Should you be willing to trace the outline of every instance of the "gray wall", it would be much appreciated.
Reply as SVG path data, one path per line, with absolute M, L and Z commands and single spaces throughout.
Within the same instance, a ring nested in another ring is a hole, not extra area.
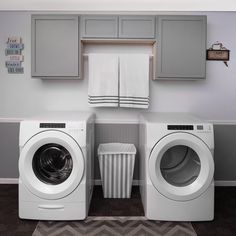
M 236 125 L 221 124 L 219 125 L 214 125 L 215 135 L 215 180 L 226 181 L 236 181 Z M 19 123 L 0 123 L 0 178 L 18 178 L 18 149 Z M 138 128 L 138 124 L 96 124 L 95 129 L 96 134 L 95 137 L 95 154 L 99 143 L 112 142 L 119 142 L 134 143 L 137 148 L 138 146 L 138 136 L 139 132 Z M 97 158 L 95 155 L 95 178 L 98 179 L 100 178 Z M 137 156 L 134 174 L 134 179 L 138 179 L 138 166 L 139 154 Z
M 18 146 L 19 142 L 19 123 L 0 123 L 0 178 L 14 178 L 18 177 L 18 156 L 19 150 Z
M 95 135 L 95 153 L 97 153 L 96 151 L 98 147 L 99 143 L 115 142 L 132 143 L 136 146 L 137 149 L 138 149 L 139 141 L 139 125 L 137 124 L 96 124 L 95 129 L 96 134 Z M 138 150 L 137 150 L 137 153 L 135 162 L 134 175 L 134 179 L 138 179 L 138 171 L 139 155 Z M 95 178 L 98 179 L 100 178 L 99 167 L 97 156 L 95 156 Z
M 214 154 L 215 162 L 215 179 L 218 180 L 223 180 L 227 181 L 236 180 L 236 125 L 216 125 L 214 126 L 215 140 L 215 156 Z

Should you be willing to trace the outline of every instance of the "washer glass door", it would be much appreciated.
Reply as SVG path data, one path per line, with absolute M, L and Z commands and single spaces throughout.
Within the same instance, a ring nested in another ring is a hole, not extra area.
M 157 142 L 150 155 L 149 162 L 149 171 L 151 180 L 156 189 L 163 195 L 173 200 L 184 201 L 193 199 L 201 195 L 209 186 L 213 180 L 214 166 L 212 153 L 204 142 L 200 139 L 192 134 L 178 132 L 180 133 L 173 133 L 166 136 Z
M 73 167 L 73 161 L 71 155 L 67 149 L 65 147 L 55 143 L 50 143 L 42 146 L 36 151 L 33 157 L 32 166 L 33 164 L 33 170 L 36 176 L 43 182 L 47 184 L 51 184 L 54 185 L 63 183 L 70 175 L 72 171 Z
M 38 133 L 26 142 L 22 149 L 19 160 L 20 181 L 27 187 L 29 191 L 41 198 L 48 199 L 59 199 L 65 197 L 75 190 L 75 189 L 80 183 L 84 174 L 84 167 L 85 167 L 83 154 L 81 149 L 77 142 L 72 137 L 61 131 L 49 130 Z

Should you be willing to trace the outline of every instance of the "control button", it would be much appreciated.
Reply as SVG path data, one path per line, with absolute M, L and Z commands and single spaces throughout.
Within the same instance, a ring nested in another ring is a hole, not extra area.
M 197 130 L 203 130 L 203 125 L 197 125 Z

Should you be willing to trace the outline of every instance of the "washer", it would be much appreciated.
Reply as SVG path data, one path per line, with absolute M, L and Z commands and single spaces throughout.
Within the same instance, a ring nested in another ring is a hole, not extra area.
M 214 146 L 213 124 L 202 121 L 190 114 L 178 113 L 146 113 L 141 116 L 140 123 L 140 152 L 141 156 L 140 171 L 140 191 L 146 217 L 149 219 L 171 221 L 206 221 L 213 220 L 214 216 L 214 181 L 213 177 L 214 171 L 214 162 L 213 158 Z
M 86 218 L 93 190 L 93 157 L 94 135 L 94 115 L 90 113 L 70 112 L 63 113 L 57 112 L 41 116 L 34 119 L 26 120 L 21 122 L 20 127 L 19 146 L 20 146 L 19 169 L 19 217 L 25 219 L 50 220 L 81 220 Z

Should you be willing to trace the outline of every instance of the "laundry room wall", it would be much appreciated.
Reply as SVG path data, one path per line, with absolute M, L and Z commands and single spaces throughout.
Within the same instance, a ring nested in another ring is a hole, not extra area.
M 85 71 L 83 80 L 52 80 L 32 79 L 31 74 L 31 12 L 0 12 L 0 53 L 0 64 L 1 68 L 0 73 L 0 117 L 15 118 L 20 118 L 49 110 L 86 110 L 96 112 L 98 120 L 118 120 L 122 119 L 136 121 L 138 120 L 138 114 L 144 110 L 136 109 L 114 108 L 89 108 L 87 101 L 87 93 L 88 83 L 87 64 L 85 59 Z M 236 50 L 236 32 L 233 28 L 233 23 L 236 19 L 236 13 L 232 12 L 191 12 L 187 13 L 174 13 L 177 14 L 202 14 L 207 15 L 208 26 L 207 33 L 207 47 L 209 47 L 216 41 L 222 42 L 227 48 L 231 50 L 231 59 L 227 68 L 222 62 L 216 61 L 207 61 L 207 74 L 205 80 L 193 81 L 150 81 L 150 108 L 144 111 L 151 111 L 156 112 L 168 111 L 191 112 L 201 117 L 209 120 L 230 121 L 236 121 L 236 107 L 231 105 L 236 99 L 235 89 L 236 85 L 235 75 L 236 73 L 236 58 L 234 54 Z M 23 65 L 25 70 L 24 74 L 8 74 L 5 65 L 5 56 L 4 52 L 7 38 L 14 35 L 22 37 L 25 48 L 23 51 L 24 59 Z M 103 48 L 93 45 L 86 45 L 84 51 L 89 52 L 101 51 Z M 125 48 L 126 52 L 134 52 L 134 47 L 127 47 L 120 45 L 121 52 Z M 141 45 L 136 49 L 145 52 L 150 52 L 150 48 Z M 109 51 L 115 49 L 104 44 L 104 50 Z M 117 48 L 115 52 L 119 52 Z
M 31 74 L 31 14 L 39 12 L 21 11 L 17 12 L 11 11 L 0 11 L 0 56 L 0 161 L 5 164 L 0 166 L 0 178 L 14 178 L 18 176 L 17 166 L 18 156 L 18 144 L 19 120 L 50 110 L 83 110 L 95 112 L 97 116 L 97 143 L 103 140 L 101 133 L 107 134 L 106 140 L 122 140 L 123 134 L 117 135 L 112 124 L 117 124 L 122 131 L 126 124 L 131 126 L 133 131 L 128 140 L 133 143 L 137 142 L 137 125 L 140 112 L 163 112 L 167 111 L 174 112 L 190 112 L 215 123 L 215 140 L 216 148 L 215 152 L 216 170 L 215 178 L 221 181 L 236 181 L 236 177 L 232 168 L 236 163 L 234 156 L 235 150 L 234 135 L 236 131 L 236 107 L 234 103 L 236 96 L 235 90 L 236 86 L 235 76 L 236 72 L 236 60 L 234 56 L 236 49 L 236 32 L 233 25 L 236 20 L 236 12 L 160 12 L 153 12 L 149 14 L 194 14 L 207 15 L 208 26 L 207 33 L 207 48 L 216 41 L 222 42 L 232 52 L 228 68 L 221 61 L 207 61 L 207 74 L 205 80 L 197 81 L 150 81 L 150 106 L 148 110 L 116 108 L 92 108 L 88 107 L 87 99 L 88 79 L 86 58 L 84 65 L 85 72 L 83 80 L 52 80 L 32 79 Z M 9 36 L 21 36 L 25 47 L 23 51 L 24 59 L 23 65 L 25 74 L 8 74 L 5 65 L 5 55 L 6 41 Z M 85 45 L 84 51 L 87 53 L 101 51 L 132 52 L 137 50 L 150 53 L 152 47 L 139 45 L 131 47 L 119 45 L 114 46 L 102 45 Z M 138 166 L 136 166 L 134 178 L 138 179 Z M 100 177 L 96 166 L 96 177 Z
M 218 185 L 236 185 L 236 173 L 235 169 L 236 163 L 235 157 L 236 149 L 236 141 L 235 137 L 236 131 L 236 124 L 214 124 L 215 142 L 215 150 L 214 154 L 215 168 L 215 179 Z M 0 122 L 0 183 L 15 183 L 17 178 L 19 177 L 18 168 L 19 149 L 18 145 L 19 141 L 19 128 L 20 126 L 19 122 L 12 121 L 14 122 Z M 95 179 L 100 181 L 100 174 L 98 160 L 96 153 L 99 143 L 112 142 L 121 142 L 134 143 L 137 148 L 139 144 L 138 135 L 139 124 L 95 124 L 95 154 L 94 158 L 95 164 Z M 138 151 L 136 158 L 134 173 L 134 180 L 139 180 L 139 153 Z
M 119 11 L 158 11 L 197 11 L 201 10 L 212 11 L 233 11 L 235 8 L 235 4 L 234 0 L 215 1 L 209 0 L 177 0 L 179 1 L 173 0 L 136 0 L 134 5 L 134 0 L 100 0 L 99 2 L 95 0 L 57 0 L 56 3 L 52 1 L 33 0 L 1 0 L 0 5 L 0 9 L 9 10 L 9 9 L 16 10 L 56 10 L 63 11 L 67 10 L 70 11 L 79 10 L 104 11 L 112 11 L 110 10 Z

